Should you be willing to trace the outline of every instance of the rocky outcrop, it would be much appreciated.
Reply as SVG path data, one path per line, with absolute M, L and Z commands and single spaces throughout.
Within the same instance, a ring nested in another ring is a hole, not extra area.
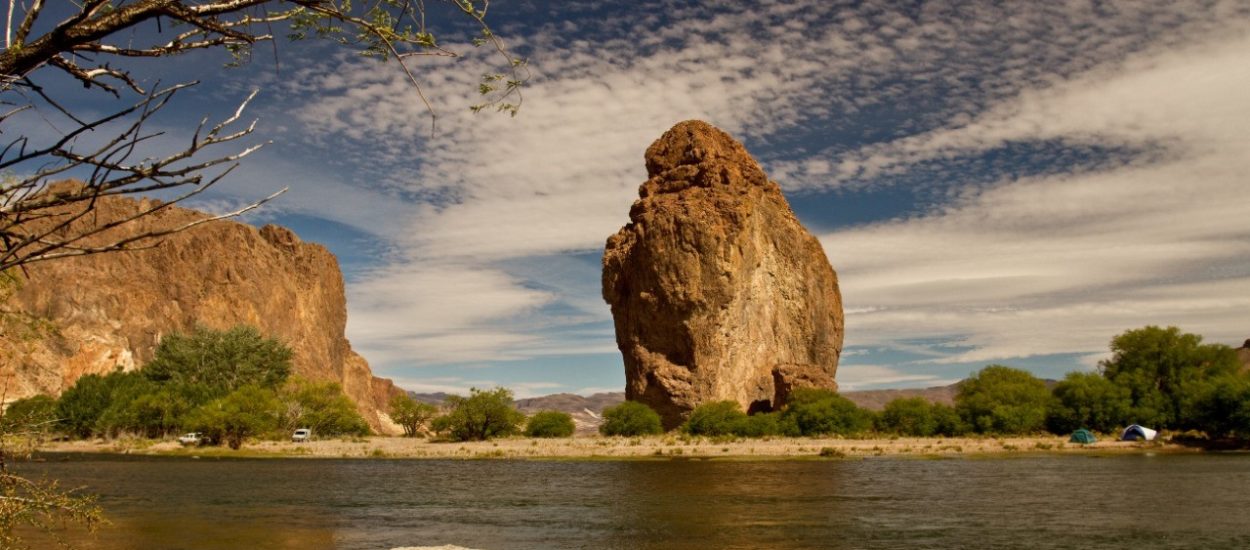
M 742 145 L 723 132 L 699 120 L 676 124 L 646 151 L 648 178 L 630 212 L 630 223 L 608 239 L 603 260 L 603 295 L 613 312 L 618 346 L 624 357 L 628 399 L 645 402 L 660 413 L 667 427 L 674 427 L 692 407 L 710 400 L 733 399 L 750 411 L 778 408 L 794 387 L 815 386 L 836 389 L 834 378 L 843 338 L 843 316 L 837 278 L 818 240 L 804 229 L 793 214 L 776 183 L 770 181 Z
M 136 369 L 151 359 L 161 336 L 177 331 L 187 331 L 198 325 L 220 330 L 244 323 L 286 343 L 294 350 L 294 373 L 313 380 L 339 382 L 375 429 L 388 430 L 388 421 L 380 414 L 391 394 L 398 391 L 390 381 L 374 377 L 366 361 L 354 352 L 345 336 L 346 310 L 343 279 L 335 257 L 321 245 L 303 242 L 289 229 L 271 225 L 260 229 L 229 221 L 214 221 L 168 237 L 156 248 L 31 263 L 7 303 L 5 336 L 0 339 L 0 375 L 5 381 L 7 400 L 37 393 L 57 395 L 84 374 Z M 100 237 L 108 238 L 179 226 L 208 215 L 171 205 Z M 115 197 L 100 199 L 95 214 L 77 223 L 105 223 L 131 216 L 158 203 Z
M 1241 372 L 1250 372 L 1250 339 L 1248 339 L 1244 342 L 1243 346 L 1235 350 L 1242 366 L 1241 367 Z

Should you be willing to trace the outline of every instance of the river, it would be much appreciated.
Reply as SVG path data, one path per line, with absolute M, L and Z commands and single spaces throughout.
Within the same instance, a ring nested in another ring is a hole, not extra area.
M 1033 456 L 1010 458 L 936 460 L 889 458 L 817 461 L 502 461 L 139 458 L 122 456 L 58 455 L 22 467 L 23 474 L 46 475 L 97 493 L 111 523 L 90 537 L 71 531 L 70 540 L 87 549 L 170 549 L 299 548 L 385 549 L 448 544 L 481 549 L 562 548 L 1124 548 L 1250 548 L 1250 454 L 1219 455 Z

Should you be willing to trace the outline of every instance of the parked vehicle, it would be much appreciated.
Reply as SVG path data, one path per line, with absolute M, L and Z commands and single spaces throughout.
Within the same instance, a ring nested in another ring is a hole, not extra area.
M 182 435 L 177 439 L 181 444 L 185 446 L 198 445 L 204 442 L 204 436 L 199 432 L 191 432 Z
M 311 436 L 311 430 L 306 428 L 296 429 L 292 436 L 292 442 L 305 442 L 309 440 Z

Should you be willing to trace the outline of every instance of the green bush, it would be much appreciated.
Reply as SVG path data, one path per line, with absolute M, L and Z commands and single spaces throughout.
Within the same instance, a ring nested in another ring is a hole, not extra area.
M 97 425 L 100 418 L 112 403 L 112 393 L 129 375 L 120 371 L 116 371 L 107 375 L 90 374 L 79 378 L 75 384 L 62 393 L 57 405 L 57 415 L 64 431 L 81 438 L 88 438 L 97 432 Z
M 529 437 L 544 438 L 554 438 L 571 437 L 576 429 L 572 416 L 567 413 L 556 411 L 539 411 L 528 419 L 525 435 Z
M 1231 437 L 1250 440 L 1250 378 L 1243 374 L 1226 374 L 1209 380 L 1200 388 L 1195 390 L 1193 413 L 1193 424 L 1197 425 L 1211 437 L 1216 438 Z
M 880 431 L 908 436 L 926 437 L 935 435 L 938 431 L 938 420 L 934 414 L 934 407 L 927 399 L 920 397 L 894 399 L 886 404 L 878 419 L 878 427 Z
M 718 436 L 736 434 L 742 431 L 747 415 L 741 409 L 738 403 L 732 400 L 725 400 L 706 403 L 700 405 L 693 410 L 682 428 L 687 433 L 693 435 Z
M 239 449 L 247 438 L 275 430 L 278 426 L 280 404 L 273 390 L 257 385 L 248 385 L 240 388 L 223 397 L 214 400 L 191 412 L 187 421 L 188 428 L 202 433 L 214 444 L 227 443 L 231 449 Z
M 975 373 L 960 386 L 956 399 L 956 409 L 961 417 L 974 430 L 981 433 L 1012 434 L 1021 434 L 1041 431 L 1045 424 L 1050 394 L 1043 381 L 1035 377 L 1029 372 L 1000 365 L 991 365 Z
M 416 401 L 406 394 L 395 394 L 389 401 L 389 415 L 393 421 L 401 425 L 406 437 L 415 437 L 427 423 L 437 415 L 438 409 L 433 405 Z
M 146 377 L 157 383 L 204 388 L 210 398 L 219 397 L 245 385 L 256 385 L 277 389 L 291 373 L 292 350 L 278 340 L 264 337 L 255 327 L 240 325 L 225 331 L 220 331 L 199 327 L 189 334 L 172 333 L 162 338 L 151 361 L 140 370 Z
M 1053 396 L 1047 414 L 1046 426 L 1052 433 L 1065 434 L 1084 428 L 1108 434 L 1130 423 L 1129 418 L 1132 402 L 1129 389 L 1118 385 L 1097 373 L 1071 372 L 1052 391 Z
M 733 433 L 743 437 L 759 437 L 784 435 L 793 436 L 800 435 L 797 426 L 792 422 L 788 422 L 783 418 L 781 413 L 776 411 L 768 413 L 758 413 L 744 417 Z
M 954 407 L 944 404 L 934 403 L 931 410 L 937 427 L 934 435 L 939 435 L 949 437 L 964 436 L 972 430 L 969 426 L 960 416 Z
M 295 377 L 276 395 L 282 407 L 279 425 L 283 428 L 282 435 L 287 437 L 296 428 L 310 428 L 314 434 L 322 436 L 366 435 L 372 432 L 367 423 L 359 413 L 355 403 L 346 395 L 338 383 L 330 382 L 315 382 Z
M 634 401 L 626 401 L 616 406 L 607 408 L 603 412 L 603 422 L 599 428 L 600 433 L 604 435 L 635 436 L 657 434 L 663 433 L 661 420 L 658 414 L 645 404 Z
M 435 430 L 459 441 L 480 440 L 519 434 L 519 425 L 525 421 L 525 416 L 514 408 L 512 392 L 504 387 L 488 391 L 471 388 L 469 397 L 451 396 L 447 397 L 448 414 L 435 419 L 432 425 Z
M 49 431 L 57 418 L 57 402 L 55 398 L 47 395 L 41 394 L 13 401 L 0 415 L 0 430 L 11 431 L 17 430 L 34 429 L 40 431 Z
M 1207 379 L 1214 379 L 1237 372 L 1240 364 L 1233 349 L 1223 345 L 1202 344 L 1202 337 L 1194 334 L 1183 333 L 1176 327 L 1161 328 L 1156 326 L 1148 326 L 1140 329 L 1130 330 L 1113 338 L 1111 342 L 1112 357 L 1100 364 L 1104 376 L 1118 386 L 1129 389 L 1132 407 L 1128 415 L 1132 422 L 1162 428 L 1186 429 L 1203 427 L 1195 422 L 1197 411 L 1191 410 Z
M 855 435 L 871 430 L 874 418 L 872 412 L 860 408 L 848 399 L 828 390 L 809 388 L 794 390 L 782 414 L 782 423 L 793 423 L 795 431 L 801 436 L 830 435 Z

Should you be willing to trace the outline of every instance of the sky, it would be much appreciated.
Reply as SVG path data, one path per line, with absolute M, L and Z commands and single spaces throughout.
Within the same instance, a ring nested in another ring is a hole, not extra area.
M 533 71 L 518 116 L 469 112 L 481 73 L 497 71 L 499 59 L 466 45 L 462 25 L 435 20 L 436 32 L 463 57 L 419 59 L 414 72 L 433 107 L 426 108 L 397 66 L 365 59 L 335 44 L 281 41 L 240 68 L 226 68 L 220 51 L 134 65 L 144 84 L 200 79 L 161 116 L 172 144 L 186 138 L 199 118 L 224 119 L 253 88 L 261 91 L 246 113 L 260 120 L 252 140 L 270 142 L 191 207 L 223 212 L 289 186 L 288 193 L 244 221 L 285 225 L 337 255 L 348 284 L 348 338 L 377 374 L 417 392 L 464 392 L 470 387 L 507 386 L 519 396 L 624 390 L 624 373 L 609 310 L 600 295 L 600 260 L 605 240 L 623 225 L 645 175 L 642 152 L 673 123 L 704 119 L 741 140 L 783 190 L 802 223 L 819 238 L 839 277 L 846 316 L 845 348 L 836 378 L 844 390 L 949 385 L 989 364 L 1007 364 L 1050 378 L 1095 368 L 1115 334 L 1147 325 L 1174 325 L 1214 342 L 1239 346 L 1250 334 L 1250 9 L 1246 2 L 836 2 L 817 0 L 729 2 L 612 1 L 567 3 L 495 0 L 488 18 L 495 30 Z M 82 109 L 107 109 L 108 102 L 51 76 L 45 85 L 74 96 Z M 16 121 L 28 135 L 48 135 L 56 124 L 34 115 Z

